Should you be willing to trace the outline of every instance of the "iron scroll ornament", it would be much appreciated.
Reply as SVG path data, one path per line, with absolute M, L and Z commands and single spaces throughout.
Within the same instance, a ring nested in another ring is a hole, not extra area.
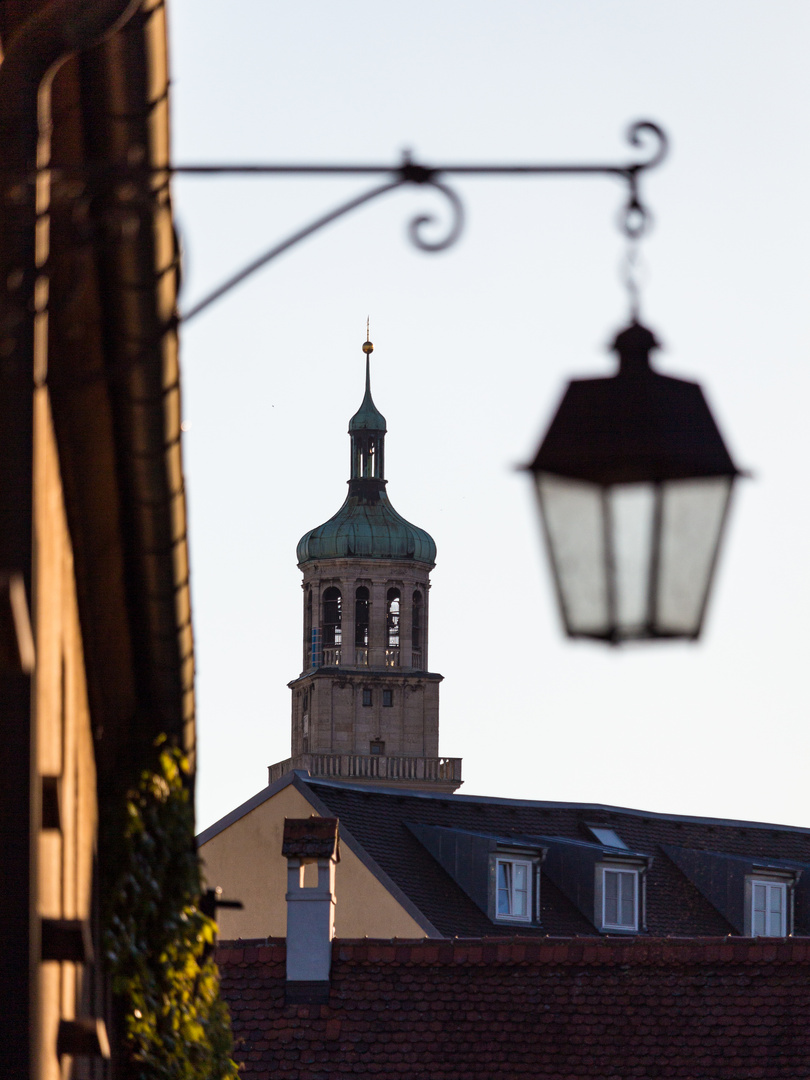
M 444 196 L 450 209 L 450 225 L 438 239 L 428 240 L 423 229 L 436 223 L 435 214 L 426 213 L 418 214 L 410 220 L 407 231 L 410 242 L 421 251 L 436 253 L 452 247 L 462 234 L 465 220 L 463 204 L 456 191 L 443 180 L 447 176 L 531 176 L 576 175 L 615 176 L 627 183 L 627 200 L 621 212 L 620 226 L 629 240 L 637 240 L 647 231 L 651 218 L 639 195 L 639 178 L 641 173 L 660 164 L 667 155 L 669 142 L 664 130 L 653 121 L 643 120 L 632 123 L 627 132 L 627 140 L 634 147 L 642 148 L 652 140 L 652 154 L 645 159 L 624 164 L 451 165 L 447 166 L 426 166 L 412 160 L 406 151 L 399 166 L 359 165 L 174 165 L 169 171 L 173 174 L 198 176 L 211 175 L 390 175 L 391 179 L 340 205 L 274 245 L 179 316 L 179 322 L 187 323 L 271 261 L 311 235 L 359 207 L 406 185 L 430 186 Z

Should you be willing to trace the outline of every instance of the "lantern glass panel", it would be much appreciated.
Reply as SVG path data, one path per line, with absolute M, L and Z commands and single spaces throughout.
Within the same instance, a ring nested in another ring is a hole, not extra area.
M 602 489 L 596 485 L 543 473 L 537 475 L 537 488 L 542 516 L 564 619 L 569 633 L 601 636 L 607 634 L 610 627 L 606 572 L 606 560 Z
M 615 641 L 664 636 L 696 636 L 699 632 L 733 481 L 731 476 L 604 486 L 542 473 L 536 477 L 540 506 L 562 613 L 569 635 L 606 638 Z
M 635 637 L 642 633 L 649 620 L 650 608 L 649 600 L 656 514 L 656 489 L 651 483 L 613 485 L 606 489 L 606 508 L 613 568 L 613 585 L 616 631 L 618 637 Z
M 666 634 L 697 634 L 701 623 L 709 586 L 731 492 L 733 477 L 723 476 L 667 482 L 663 485 L 656 621 L 657 630 Z

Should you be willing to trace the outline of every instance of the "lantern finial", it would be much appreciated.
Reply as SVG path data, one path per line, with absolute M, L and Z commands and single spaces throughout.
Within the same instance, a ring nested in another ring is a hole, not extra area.
M 640 374 L 650 369 L 649 353 L 654 349 L 660 348 L 660 344 L 653 333 L 646 327 L 634 320 L 629 326 L 617 334 L 612 344 L 613 351 L 617 352 L 619 357 L 619 371 L 621 375 L 632 374 Z

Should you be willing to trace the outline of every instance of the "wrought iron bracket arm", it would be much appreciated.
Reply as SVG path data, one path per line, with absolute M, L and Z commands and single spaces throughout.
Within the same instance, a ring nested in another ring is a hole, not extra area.
M 662 127 L 650 121 L 637 121 L 629 127 L 627 137 L 631 145 L 640 148 L 652 141 L 653 151 L 647 159 L 621 164 L 552 164 L 454 165 L 430 166 L 415 162 L 407 151 L 398 166 L 382 165 L 282 165 L 244 164 L 222 165 L 175 165 L 161 171 L 176 175 L 201 176 L 224 175 L 291 175 L 310 176 L 387 175 L 391 179 L 343 203 L 273 246 L 200 300 L 178 318 L 181 323 L 188 322 L 265 265 L 309 236 L 361 206 L 387 193 L 407 185 L 430 186 L 447 198 L 451 213 L 450 223 L 444 235 L 435 240 L 426 239 L 422 228 L 436 221 L 433 214 L 419 214 L 409 222 L 408 233 L 410 241 L 421 250 L 433 253 L 447 249 L 457 241 L 464 228 L 464 208 L 458 193 L 444 181 L 446 176 L 469 177 L 479 176 L 502 177 L 571 175 L 614 176 L 627 183 L 627 200 L 622 211 L 621 228 L 630 239 L 637 240 L 649 226 L 649 214 L 639 195 L 639 178 L 641 173 L 660 164 L 668 152 L 668 139 Z

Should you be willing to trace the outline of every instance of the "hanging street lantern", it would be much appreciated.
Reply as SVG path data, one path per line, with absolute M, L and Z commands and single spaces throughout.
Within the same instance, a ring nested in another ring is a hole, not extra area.
M 533 462 L 526 467 L 534 476 L 556 590 L 567 634 L 617 643 L 643 639 L 697 638 L 701 630 L 735 477 L 742 475 L 732 461 L 698 384 L 658 374 L 650 365 L 649 352 L 658 345 L 653 333 L 634 319 L 612 344 L 619 357 L 619 371 L 612 377 L 571 381 Z
M 626 137 L 636 153 L 626 162 L 425 165 L 406 153 L 398 164 L 334 164 L 282 165 L 271 163 L 172 166 L 174 175 L 376 175 L 381 182 L 340 204 L 268 249 L 182 314 L 179 322 L 186 324 L 257 271 L 306 238 L 354 210 L 406 185 L 430 188 L 446 199 L 451 221 L 442 235 L 426 237 L 422 229 L 434 222 L 433 214 L 417 214 L 408 225 L 409 240 L 425 252 L 440 252 L 452 246 L 462 234 L 465 216 L 461 199 L 447 181 L 450 176 L 582 176 L 619 178 L 626 186 L 626 201 L 618 223 L 628 242 L 624 276 L 630 298 L 631 322 L 613 343 L 621 364 L 615 377 L 572 381 L 532 464 L 526 467 L 534 474 L 555 584 L 567 634 L 615 643 L 640 639 L 696 639 L 700 633 L 734 481 L 738 476 L 698 384 L 661 375 L 650 368 L 649 353 L 657 344 L 653 334 L 639 322 L 639 243 L 652 223 L 640 193 L 642 176 L 666 159 L 669 140 L 660 125 L 644 119 L 631 124 Z

